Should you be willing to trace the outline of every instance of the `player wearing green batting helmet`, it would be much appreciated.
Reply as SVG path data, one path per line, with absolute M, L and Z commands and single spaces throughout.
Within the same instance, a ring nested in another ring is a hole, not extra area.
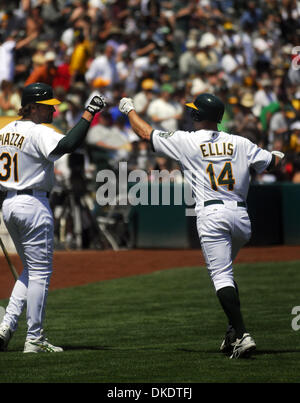
M 223 102 L 219 98 L 212 94 L 206 93 L 198 95 L 193 103 L 187 103 L 186 106 L 192 109 L 192 116 L 193 120 L 198 121 L 202 121 L 204 120 L 219 123 L 221 122 L 224 112 L 225 107 Z
M 44 83 L 37 82 L 29 85 L 24 88 L 22 95 L 21 103 L 22 107 L 23 107 L 28 104 L 35 103 L 39 103 L 49 105 L 57 105 L 61 103 L 61 102 L 53 97 L 53 92 L 52 87 Z

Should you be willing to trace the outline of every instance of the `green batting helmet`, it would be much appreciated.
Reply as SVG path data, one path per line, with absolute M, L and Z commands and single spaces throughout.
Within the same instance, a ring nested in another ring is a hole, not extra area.
M 61 103 L 61 102 L 53 97 L 53 92 L 52 87 L 47 84 L 38 82 L 36 83 L 30 84 L 24 88 L 22 95 L 21 102 L 22 107 L 23 107 L 28 104 L 34 103 L 38 103 L 50 105 L 57 105 Z
M 197 97 L 193 103 L 187 103 L 186 106 L 192 109 L 192 116 L 194 120 L 199 121 L 207 120 L 219 123 L 221 122 L 224 112 L 224 104 L 219 98 L 212 94 L 204 93 L 197 96 Z

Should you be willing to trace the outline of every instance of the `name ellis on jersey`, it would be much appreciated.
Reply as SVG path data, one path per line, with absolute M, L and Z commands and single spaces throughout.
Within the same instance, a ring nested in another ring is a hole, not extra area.
M 216 156 L 233 156 L 234 146 L 232 143 L 204 143 L 200 145 L 200 149 L 202 153 L 203 158 L 207 157 Z
M 23 143 L 25 139 L 25 137 L 20 135 L 21 134 L 13 133 L 0 134 L 0 145 L 5 146 L 12 146 L 22 149 Z

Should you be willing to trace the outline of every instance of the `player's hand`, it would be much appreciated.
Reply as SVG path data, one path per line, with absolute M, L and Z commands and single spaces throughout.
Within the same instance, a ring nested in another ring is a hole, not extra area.
M 98 96 L 94 96 L 88 105 L 87 104 L 86 110 L 93 115 L 101 111 L 105 108 L 106 104 L 106 102 L 104 96 L 100 95 Z
M 272 151 L 271 154 L 276 155 L 274 156 L 281 158 L 279 159 L 283 159 L 285 155 L 285 154 L 279 151 Z
M 123 113 L 127 115 L 131 110 L 135 110 L 133 103 L 133 100 L 130 98 L 122 98 L 120 101 L 119 106 L 119 110 Z

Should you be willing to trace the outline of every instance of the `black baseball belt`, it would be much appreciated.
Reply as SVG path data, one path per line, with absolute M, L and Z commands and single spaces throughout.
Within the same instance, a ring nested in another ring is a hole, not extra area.
M 15 194 L 20 195 L 25 195 L 23 194 L 30 195 L 35 196 L 33 195 L 42 196 L 46 196 L 48 199 L 50 195 L 50 192 L 43 191 L 32 189 L 22 189 L 24 190 L 10 191 L 2 192 L 5 194 L 5 198 L 9 193 L 10 192 L 15 192 Z
M 216 199 L 212 199 L 214 200 L 209 200 L 204 202 L 204 205 L 205 207 L 210 205 L 217 204 L 225 204 L 224 201 Z M 247 204 L 245 202 L 241 201 L 240 202 L 236 202 L 238 207 L 243 207 L 247 208 Z

